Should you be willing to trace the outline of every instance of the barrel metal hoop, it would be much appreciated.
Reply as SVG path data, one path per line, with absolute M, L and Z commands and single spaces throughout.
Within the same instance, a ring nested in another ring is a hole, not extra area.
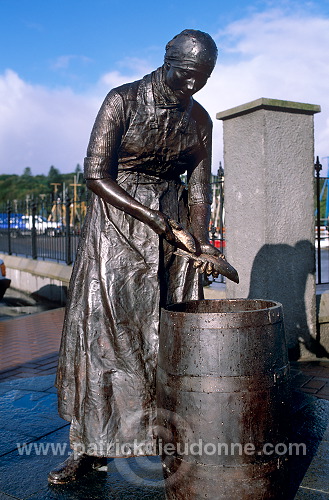
M 289 364 L 277 370 L 265 374 L 262 378 L 250 376 L 228 376 L 224 377 L 204 376 L 195 376 L 177 375 L 167 374 L 159 365 L 157 369 L 157 375 L 158 381 L 163 387 L 165 386 L 175 391 L 210 393 L 218 392 L 223 393 L 253 392 L 266 391 L 277 385 L 278 382 L 282 382 L 289 372 Z
M 228 465 L 216 464 L 216 465 L 200 463 L 200 461 L 190 462 L 186 462 L 185 460 L 178 457 L 176 459 L 177 462 L 185 462 L 193 471 L 193 469 L 202 476 L 207 472 L 211 474 L 220 474 L 224 478 L 226 473 L 230 479 L 244 479 L 248 478 L 249 480 L 263 477 L 283 467 L 284 466 L 285 458 L 281 456 L 273 455 L 270 460 L 265 462 L 251 463 Z
M 167 309 L 162 309 L 162 321 L 167 322 L 167 319 L 173 323 L 177 322 L 179 324 L 183 320 L 186 328 L 200 328 L 215 329 L 220 327 L 222 329 L 255 327 L 275 324 L 283 321 L 282 305 L 277 305 L 266 309 L 224 312 L 213 312 L 209 313 L 205 312 L 199 312 L 196 314 L 193 312 L 184 312 Z

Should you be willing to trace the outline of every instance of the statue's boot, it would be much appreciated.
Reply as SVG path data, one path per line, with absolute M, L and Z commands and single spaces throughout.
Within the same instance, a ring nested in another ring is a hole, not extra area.
M 85 475 L 94 470 L 99 470 L 107 465 L 107 457 L 98 457 L 90 456 L 85 454 L 81 454 L 76 456 L 73 452 L 64 462 L 60 464 L 48 474 L 48 479 L 49 483 L 54 484 L 64 484 L 75 480 Z

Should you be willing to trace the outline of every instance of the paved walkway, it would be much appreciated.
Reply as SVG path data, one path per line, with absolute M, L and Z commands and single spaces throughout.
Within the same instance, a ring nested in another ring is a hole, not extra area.
M 55 373 L 56 369 L 61 332 L 64 315 L 64 307 L 43 312 L 0 321 L 0 381 L 13 379 L 19 377 L 31 377 L 39 375 L 49 375 Z
M 49 500 L 58 499 L 62 500 L 123 499 L 165 500 L 161 477 L 161 464 L 158 458 L 117 459 L 109 461 L 108 471 L 95 473 L 82 480 L 68 486 L 50 487 L 47 483 L 47 472 L 69 453 L 68 436 L 69 424 L 58 417 L 57 410 L 57 400 L 54 382 L 64 309 L 62 308 L 7 320 L 0 321 L 0 500 Z M 289 492 L 287 499 L 329 499 L 329 360 L 297 362 L 291 364 L 292 386 L 291 442 L 307 445 L 307 455 L 290 458 Z

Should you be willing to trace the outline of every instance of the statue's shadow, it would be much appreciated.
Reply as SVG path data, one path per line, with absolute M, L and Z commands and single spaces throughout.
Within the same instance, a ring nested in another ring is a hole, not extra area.
M 305 294 L 310 276 L 315 273 L 315 248 L 308 240 L 301 240 L 294 247 L 287 244 L 267 244 L 261 248 L 255 258 L 252 269 L 250 282 L 249 299 L 262 298 L 279 302 L 283 305 L 284 320 L 290 361 L 298 361 L 301 357 L 302 352 L 301 345 L 303 345 L 303 355 L 309 353 L 315 358 L 329 358 L 329 353 L 322 344 L 318 328 L 316 333 L 309 331 L 307 308 L 311 306 L 305 303 Z M 286 500 L 294 499 L 299 487 L 302 482 L 308 484 L 309 478 L 304 478 L 309 468 L 315 467 L 318 462 L 317 456 L 323 445 L 322 441 L 329 422 L 329 402 L 304 393 L 300 391 L 297 381 L 292 376 L 289 421 L 289 443 L 301 443 L 305 445 L 306 453 L 293 454 L 287 458 L 287 472 L 289 477 Z
M 319 333 L 312 335 L 308 325 L 305 300 L 305 293 L 308 276 L 315 273 L 315 254 L 314 247 L 308 240 L 301 240 L 294 247 L 287 244 L 267 244 L 262 247 L 255 257 L 251 273 L 250 286 L 248 298 L 254 299 L 262 298 L 279 302 L 283 305 L 284 320 L 290 360 L 297 361 L 301 354 L 301 343 L 305 346 L 306 350 L 320 358 L 329 358 L 329 353 L 321 343 Z

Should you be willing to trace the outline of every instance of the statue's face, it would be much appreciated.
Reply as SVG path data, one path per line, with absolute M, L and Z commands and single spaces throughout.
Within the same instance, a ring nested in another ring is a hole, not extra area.
M 183 100 L 191 96 L 204 87 L 208 79 L 208 75 L 192 68 L 194 67 L 189 64 L 189 68 L 180 67 L 178 62 L 174 64 L 167 62 L 165 65 L 165 80 L 167 84 L 172 90 L 176 96 L 179 100 Z

